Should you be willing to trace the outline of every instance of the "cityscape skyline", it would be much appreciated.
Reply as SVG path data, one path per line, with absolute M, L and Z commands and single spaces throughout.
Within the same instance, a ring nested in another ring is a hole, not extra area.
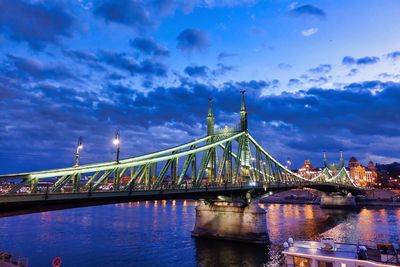
M 40 1 L 7 1 L 0 2 L 0 101 L 4 111 L 0 117 L 1 173 L 36 170 L 73 165 L 77 139 L 82 136 L 84 145 L 80 160 L 82 164 L 113 159 L 115 155 L 112 139 L 117 128 L 121 130 L 121 158 L 135 156 L 177 145 L 206 135 L 207 97 L 213 97 L 216 125 L 220 128 L 239 123 L 240 90 L 247 89 L 246 98 L 249 115 L 249 130 L 281 163 L 289 159 L 293 166 L 300 167 L 305 159 L 322 163 L 322 152 L 327 150 L 329 162 L 342 150 L 346 159 L 355 156 L 362 162 L 389 163 L 399 160 L 399 148 L 392 145 L 400 140 L 398 103 L 400 99 L 400 49 L 398 45 L 400 4 L 396 1 L 379 2 L 380 9 L 372 8 L 378 1 L 330 2 L 258 1 L 254 0 L 194 1 L 95 1 L 62 2 Z M 37 31 L 23 31 L 28 26 Z M 237 39 L 238 33 L 246 37 Z

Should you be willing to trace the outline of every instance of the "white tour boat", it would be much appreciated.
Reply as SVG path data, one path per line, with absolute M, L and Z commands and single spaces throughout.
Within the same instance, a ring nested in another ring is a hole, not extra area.
M 282 252 L 284 256 L 284 261 L 283 266 L 292 267 L 379 267 L 400 266 L 399 245 L 391 244 L 364 242 L 359 241 L 359 244 L 336 243 L 333 239 L 323 239 L 319 242 L 315 241 L 294 241 L 290 237 L 288 241 L 284 243 L 284 251 Z

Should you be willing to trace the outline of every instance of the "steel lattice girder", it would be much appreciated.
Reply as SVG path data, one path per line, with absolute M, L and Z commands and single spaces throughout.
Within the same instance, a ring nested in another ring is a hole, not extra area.
M 128 190 L 137 179 L 140 184 L 144 177 L 146 186 L 153 188 L 159 188 L 163 182 L 167 171 L 171 166 L 177 185 L 181 185 L 190 165 L 192 166 L 192 180 L 195 185 L 199 185 L 203 179 L 206 168 L 210 165 L 211 181 L 221 182 L 224 173 L 225 180 L 237 181 L 241 167 L 245 163 L 249 171 L 250 179 L 254 181 L 261 181 L 265 183 L 280 182 L 290 183 L 295 182 L 322 182 L 308 180 L 294 173 L 286 168 L 276 160 L 264 149 L 254 139 L 246 130 L 235 134 L 207 136 L 191 142 L 161 151 L 121 160 L 118 164 L 114 161 L 85 165 L 74 167 L 28 173 L 0 175 L 0 179 L 9 179 L 22 178 L 22 182 L 13 188 L 10 192 L 16 192 L 26 184 L 32 183 L 32 189 L 39 179 L 59 177 L 53 187 L 51 192 L 57 192 L 72 179 L 74 183 L 74 190 L 79 191 L 81 186 L 80 175 L 94 173 L 83 187 L 87 189 L 89 185 L 92 190 L 96 190 L 114 171 L 114 188 L 118 191 L 121 178 L 130 169 L 130 180 L 123 189 Z M 331 183 L 337 183 L 355 186 L 347 174 L 343 174 L 341 169 L 341 173 L 325 181 Z M 155 178 L 158 162 L 166 162 L 154 182 L 150 183 L 150 172 Z M 186 158 L 179 175 L 178 171 L 178 160 L 182 157 Z M 199 168 L 197 171 L 196 160 L 199 153 L 203 153 Z M 232 141 L 238 142 L 236 154 L 232 152 Z M 253 160 L 251 153 L 251 144 L 255 149 L 255 159 Z M 217 148 L 222 148 L 223 152 L 219 161 Z M 235 164 L 232 163 L 235 158 Z

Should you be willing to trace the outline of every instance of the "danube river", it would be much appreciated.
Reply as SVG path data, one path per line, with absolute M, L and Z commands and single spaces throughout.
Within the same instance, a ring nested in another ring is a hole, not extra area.
M 360 239 L 400 242 L 400 209 L 362 209 L 356 212 L 344 212 L 328 210 L 321 210 L 318 206 L 308 205 L 287 205 L 273 204 L 261 206 L 268 210 L 267 221 L 272 245 L 255 245 L 213 240 L 191 238 L 191 231 L 194 225 L 196 201 L 149 201 L 72 209 L 0 218 L 0 250 L 4 250 L 29 258 L 29 266 L 51 266 L 51 260 L 58 255 L 63 259 L 62 266 L 210 266 L 267 266 L 276 259 L 281 244 L 289 237 L 296 239 L 318 239 L 321 235 L 333 237 L 337 241 L 356 242 Z

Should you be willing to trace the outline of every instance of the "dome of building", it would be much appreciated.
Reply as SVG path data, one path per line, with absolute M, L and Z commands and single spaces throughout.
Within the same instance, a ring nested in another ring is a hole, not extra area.
M 351 167 L 356 167 L 360 165 L 357 159 L 353 156 L 349 159 L 348 165 L 351 169 Z

